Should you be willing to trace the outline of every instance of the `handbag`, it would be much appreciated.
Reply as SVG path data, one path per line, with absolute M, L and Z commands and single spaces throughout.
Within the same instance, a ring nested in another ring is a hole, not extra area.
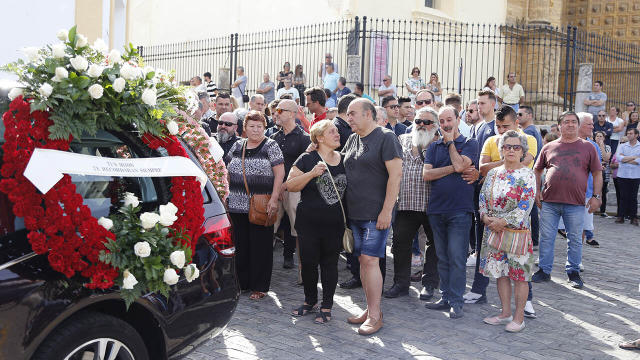
M 501 251 L 516 255 L 525 255 L 532 241 L 530 229 L 518 230 L 505 228 L 500 232 L 489 231 L 487 238 L 487 244 L 492 247 Z M 495 183 L 496 174 L 494 172 L 490 193 L 490 203 L 494 204 L 493 193 L 493 187 Z
M 352 230 L 347 226 L 346 215 L 339 191 L 338 190 L 332 175 L 329 169 L 329 165 L 325 162 L 321 155 L 318 153 L 320 157 L 323 164 L 327 167 L 327 171 L 332 184 L 336 192 L 341 208 L 343 216 L 344 226 L 344 232 L 342 241 L 344 250 L 348 253 L 353 253 L 354 249 L 354 239 Z
M 245 169 L 245 153 L 247 141 L 244 142 L 242 150 L 242 172 L 245 189 L 249 198 L 249 222 L 253 224 L 268 227 L 274 225 L 277 219 L 277 213 L 270 215 L 267 210 L 271 195 L 267 194 L 257 194 L 251 195 L 246 178 Z
M 250 98 L 246 93 L 245 95 L 246 86 L 245 84 L 245 88 L 242 91 L 242 97 L 243 103 L 247 103 L 250 102 Z

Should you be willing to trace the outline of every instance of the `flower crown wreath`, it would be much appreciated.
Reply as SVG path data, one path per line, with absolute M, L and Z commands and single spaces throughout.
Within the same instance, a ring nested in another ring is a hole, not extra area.
M 57 35 L 60 43 L 40 48 L 23 48 L 27 59 L 8 64 L 3 69 L 16 73 L 23 87 L 12 89 L 9 94 L 10 106 L 3 116 L 5 129 L 0 187 L 12 203 L 15 216 L 23 218 L 29 241 L 35 254 L 46 254 L 52 268 L 70 278 L 79 275 L 85 278 L 84 286 L 90 289 L 108 289 L 118 284 L 127 307 L 138 297 L 150 291 L 162 293 L 168 297 L 169 286 L 178 282 L 178 272 L 183 270 L 189 282 L 198 277 L 198 269 L 191 261 L 191 255 L 201 234 L 204 220 L 203 199 L 199 182 L 192 176 L 171 177 L 171 202 L 160 206 L 159 213 L 148 212 L 138 215 L 140 202 L 133 193 L 120 194 L 115 199 L 125 201 L 118 213 L 106 218 L 95 219 L 67 173 L 48 193 L 41 193 L 23 174 L 35 148 L 69 151 L 72 140 L 87 134 L 94 135 L 100 130 L 138 132 L 144 143 L 152 149 L 164 148 L 170 156 L 188 156 L 177 135 L 193 149 L 204 171 L 222 198 L 227 197 L 226 169 L 222 160 L 214 161 L 209 149 L 210 139 L 194 119 L 188 117 L 197 107 L 197 96 L 190 90 L 176 86 L 174 73 L 146 66 L 131 43 L 123 55 L 116 49 L 110 50 L 100 38 L 92 45 L 73 27 L 69 31 L 61 30 Z

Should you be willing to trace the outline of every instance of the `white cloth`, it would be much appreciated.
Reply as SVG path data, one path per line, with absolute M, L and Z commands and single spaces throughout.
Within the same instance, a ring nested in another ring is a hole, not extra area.
M 284 94 L 291 94 L 293 97 L 294 102 L 295 100 L 300 98 L 299 91 L 295 88 L 292 87 L 287 90 L 287 89 L 283 87 L 278 90 L 276 94 L 276 99 L 280 99 L 280 95 L 281 96 Z
M 613 132 L 610 138 L 612 140 L 617 140 L 619 141 L 622 136 L 625 136 L 626 129 L 624 127 L 621 131 L 617 132 Z M 607 118 L 607 121 L 612 124 L 614 128 L 624 123 L 624 120 L 618 117 L 613 121 L 611 121 L 610 118 Z

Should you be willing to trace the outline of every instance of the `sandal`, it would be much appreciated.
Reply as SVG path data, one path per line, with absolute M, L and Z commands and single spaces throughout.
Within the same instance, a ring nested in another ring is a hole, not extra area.
M 317 324 L 324 324 L 328 323 L 331 319 L 331 312 L 329 311 L 322 311 L 322 309 L 321 309 L 316 317 L 314 321 Z
M 637 339 L 637 340 L 620 343 L 619 346 L 621 349 L 630 350 L 640 350 L 640 339 Z
M 253 291 L 249 298 L 252 300 L 259 300 L 265 297 L 266 295 L 266 293 L 257 291 Z
M 305 315 L 309 313 L 313 313 L 317 311 L 318 310 L 317 305 L 302 304 L 299 308 L 297 308 L 290 314 L 296 317 L 300 317 Z

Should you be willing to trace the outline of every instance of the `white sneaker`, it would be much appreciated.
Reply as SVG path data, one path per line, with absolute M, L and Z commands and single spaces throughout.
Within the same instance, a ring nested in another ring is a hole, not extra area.
M 535 265 L 539 265 L 539 257 L 537 257 L 535 261 L 534 260 Z
M 524 316 L 530 318 L 535 318 L 537 317 L 531 301 L 527 301 L 524 310 Z
M 580 272 L 584 272 L 584 267 L 582 263 L 581 264 L 580 262 L 579 267 Z
M 483 295 L 472 292 L 468 292 L 463 295 L 463 299 L 466 300 L 474 300 L 479 299 Z
M 422 266 L 422 255 L 413 255 L 412 258 L 412 266 L 414 267 L 418 267 Z
M 472 254 L 467 259 L 466 266 L 469 267 L 475 267 L 476 263 L 476 256 Z

